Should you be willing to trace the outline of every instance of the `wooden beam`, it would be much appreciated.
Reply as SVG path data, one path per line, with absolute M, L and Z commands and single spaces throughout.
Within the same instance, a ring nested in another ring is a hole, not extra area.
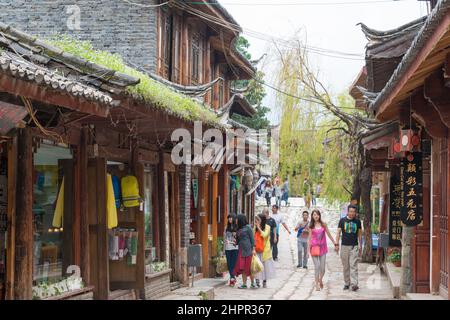
M 138 251 L 136 265 L 136 287 L 139 291 L 139 295 L 141 299 L 145 299 L 145 227 L 144 210 L 143 212 L 144 207 L 142 205 L 142 211 L 140 206 L 135 208 L 136 212 L 136 229 L 138 233 Z M 135 175 L 138 180 L 138 183 L 140 187 L 139 190 L 141 199 L 145 199 L 144 192 L 144 168 L 143 164 L 139 160 L 139 149 L 136 140 L 134 144 L 136 147 L 134 148 L 132 157 L 133 169 Z
M 80 253 L 80 265 L 82 278 L 87 285 L 91 285 L 90 280 L 90 257 L 89 253 L 90 249 L 89 224 L 88 199 L 88 187 L 87 189 L 88 178 L 87 174 L 88 168 L 88 151 L 89 129 L 86 125 L 81 130 L 80 150 L 79 154 L 79 164 L 80 180 L 79 184 L 80 190 L 80 236 L 81 240 Z
M 218 234 L 218 226 L 217 222 L 218 212 L 217 208 L 218 190 L 219 189 L 218 182 L 218 172 L 213 172 L 212 177 L 212 212 L 211 231 L 213 239 L 212 246 L 212 256 L 216 256 L 217 254 L 216 250 Z
M 21 169 L 17 173 L 16 210 L 16 225 L 15 258 L 15 276 L 14 283 L 15 299 L 20 300 L 27 300 L 32 299 L 33 265 L 33 213 L 32 209 L 33 187 L 33 164 L 32 137 L 31 132 L 27 127 L 18 131 L 18 150 L 17 167 Z
M 432 176 L 433 174 L 432 183 L 433 183 L 432 190 L 432 205 L 433 211 L 431 212 L 432 220 L 432 236 L 431 240 L 432 244 L 431 263 L 432 272 L 431 273 L 431 292 L 434 293 L 439 292 L 440 280 L 440 241 L 439 237 L 440 233 L 440 215 L 442 199 L 441 183 L 442 175 L 440 171 L 440 158 L 442 139 L 433 139 L 432 146 Z
M 17 135 L 14 136 L 8 143 L 8 200 L 7 208 L 8 212 L 7 250 L 6 267 L 6 300 L 14 300 L 15 266 L 15 245 L 16 223 L 16 203 L 17 177 L 18 169 L 17 165 L 18 155 L 17 151 L 18 141 Z
M 200 237 L 202 246 L 202 264 L 203 262 L 202 271 L 204 277 L 209 277 L 209 235 L 208 231 L 209 205 L 208 201 L 209 189 L 209 175 L 206 171 L 205 168 L 201 168 L 201 173 L 199 181 L 199 185 L 201 185 L 201 194 L 199 191 L 199 197 L 200 205 L 199 203 L 200 213 L 200 217 L 199 217 L 201 229 L 201 233 Z
M 411 105 L 412 111 L 418 115 L 424 122 L 424 126 L 428 133 L 433 137 L 437 138 L 441 138 L 446 137 L 448 133 L 448 129 L 445 124 L 441 121 L 439 113 L 429 101 L 425 98 L 423 88 L 413 93 L 411 99 Z
M 99 103 L 76 97 L 66 92 L 50 89 L 38 84 L 35 82 L 25 81 L 17 78 L 11 77 L 6 74 L 0 74 L 0 91 L 4 91 L 12 94 L 24 96 L 34 100 L 36 100 L 50 104 L 64 107 L 69 109 L 103 117 L 107 116 L 109 111 L 108 107 Z
M 158 196 L 159 213 L 159 226 L 158 224 L 159 231 L 160 261 L 166 261 L 166 234 L 165 215 L 166 213 L 165 208 L 166 208 L 165 204 L 167 196 L 165 192 L 165 186 L 166 180 L 165 182 L 164 159 L 164 154 L 161 150 L 159 154 L 158 176 L 158 191 L 159 197 Z
M 450 129 L 450 88 L 445 87 L 444 79 L 441 70 L 440 70 L 430 75 L 425 81 L 424 88 L 424 96 L 437 111 L 438 112 L 443 123 Z

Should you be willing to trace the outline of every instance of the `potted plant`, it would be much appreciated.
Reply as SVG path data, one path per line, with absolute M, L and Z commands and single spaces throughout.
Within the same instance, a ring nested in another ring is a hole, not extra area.
M 401 256 L 400 252 L 396 250 L 397 251 L 392 251 L 392 252 L 388 257 L 388 262 L 389 262 L 393 263 L 396 267 L 400 267 L 401 265 Z
M 211 262 L 213 266 L 213 270 L 210 271 L 215 274 L 211 276 L 218 276 L 223 277 L 223 273 L 221 274 L 216 272 L 218 264 L 222 258 L 223 254 L 224 244 L 223 237 L 219 237 L 217 238 L 216 249 L 216 255 L 212 257 L 211 258 Z

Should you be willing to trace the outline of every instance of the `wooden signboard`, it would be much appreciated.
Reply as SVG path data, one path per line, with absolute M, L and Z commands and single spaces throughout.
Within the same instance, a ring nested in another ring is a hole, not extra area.
M 390 199 L 389 222 L 389 246 L 393 246 L 396 247 L 401 246 L 402 228 L 401 214 L 402 196 L 400 179 L 396 176 L 392 176 L 390 180 Z
M 401 219 L 404 224 L 408 226 L 415 226 L 420 224 L 423 218 L 422 197 L 422 153 L 418 152 L 410 153 L 402 159 L 400 167 L 401 186 L 402 192 L 402 198 Z

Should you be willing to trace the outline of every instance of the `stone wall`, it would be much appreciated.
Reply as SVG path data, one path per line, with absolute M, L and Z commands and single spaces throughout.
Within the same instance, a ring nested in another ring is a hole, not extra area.
M 170 280 L 170 272 L 164 272 L 157 276 L 152 277 L 146 279 L 145 290 L 145 300 L 155 300 L 162 297 L 167 295 L 171 293 Z
M 0 21 L 31 34 L 43 37 L 49 37 L 57 33 L 67 34 L 81 40 L 90 40 L 96 48 L 120 54 L 128 64 L 135 64 L 151 72 L 156 72 L 157 36 L 156 25 L 158 8 L 147 8 L 117 0 L 55 0 L 51 1 L 33 0 L 1 0 L 0 5 Z M 133 0 L 133 3 L 153 4 L 157 0 Z

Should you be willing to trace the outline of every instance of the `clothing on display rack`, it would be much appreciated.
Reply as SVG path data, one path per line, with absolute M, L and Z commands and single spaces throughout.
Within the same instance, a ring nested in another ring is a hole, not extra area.
M 64 178 L 63 176 L 61 183 L 60 189 L 57 198 L 56 205 L 53 218 L 52 225 L 53 227 L 57 228 L 61 228 L 62 226 L 63 217 L 64 209 L 64 187 L 65 183 L 64 182 Z
M 117 227 L 118 223 L 118 218 L 117 214 L 116 201 L 113 186 L 113 182 L 111 174 L 107 174 L 107 223 L 108 229 L 111 229 Z

